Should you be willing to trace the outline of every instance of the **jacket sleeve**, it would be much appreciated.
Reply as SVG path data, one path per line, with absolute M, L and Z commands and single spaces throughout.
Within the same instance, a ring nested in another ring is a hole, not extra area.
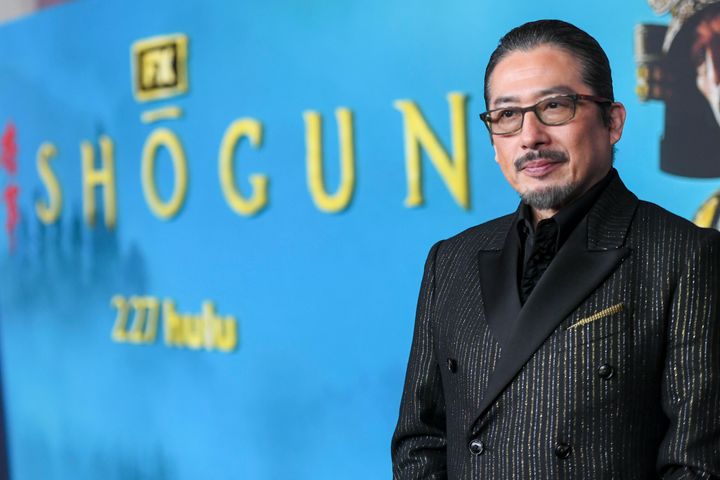
M 661 445 L 658 458 L 658 469 L 664 479 L 703 479 L 720 478 L 720 233 L 709 230 L 697 247 L 688 255 L 685 269 L 678 280 L 670 308 L 667 335 L 667 342 L 662 389 L 662 404 L 669 421 L 669 427 Z
M 435 285 L 435 264 L 440 242 L 431 249 L 426 262 L 417 306 L 414 333 L 400 408 L 399 418 L 392 440 L 391 451 L 392 455 L 394 479 L 399 480 L 421 479 L 446 480 L 446 437 L 445 404 L 439 366 L 436 356 L 433 328 L 433 304 Z

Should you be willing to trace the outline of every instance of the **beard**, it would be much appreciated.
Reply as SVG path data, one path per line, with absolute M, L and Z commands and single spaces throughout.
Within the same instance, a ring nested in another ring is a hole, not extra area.
M 535 190 L 522 192 L 518 192 L 523 202 L 537 210 L 559 209 L 568 204 L 573 198 L 578 185 L 571 182 L 564 185 L 555 185 Z M 562 151 L 546 150 L 539 150 L 537 151 L 532 151 L 515 160 L 514 165 L 519 172 L 528 162 L 539 159 L 544 159 L 560 163 L 568 162 L 567 156 Z
M 531 191 L 519 192 L 521 199 L 524 203 L 537 210 L 558 210 L 568 204 L 574 198 L 574 194 L 577 189 L 577 185 L 573 183 L 568 183 L 564 185 L 555 185 Z

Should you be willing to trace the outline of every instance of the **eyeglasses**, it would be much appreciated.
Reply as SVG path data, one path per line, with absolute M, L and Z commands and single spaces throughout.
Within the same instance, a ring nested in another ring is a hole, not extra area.
M 510 135 L 518 132 L 522 129 L 524 117 L 526 112 L 532 111 L 541 123 L 548 126 L 557 126 L 565 124 L 574 118 L 577 104 L 579 100 L 586 100 L 602 104 L 610 104 L 614 101 L 605 98 L 591 95 L 572 94 L 548 98 L 528 107 L 508 107 L 491 110 L 481 114 L 480 117 L 492 135 Z

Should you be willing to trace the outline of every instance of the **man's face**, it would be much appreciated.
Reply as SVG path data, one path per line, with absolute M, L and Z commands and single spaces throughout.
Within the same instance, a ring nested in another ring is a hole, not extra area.
M 719 125 L 720 123 L 720 12 L 714 11 L 707 14 L 697 26 L 695 41 L 692 47 L 692 55 L 696 62 L 697 68 L 696 85 L 708 102 Z
M 512 135 L 492 135 L 497 162 L 510 185 L 520 194 L 524 201 L 535 208 L 553 214 L 560 208 L 586 191 L 609 172 L 612 162 L 612 147 L 620 138 L 625 117 L 624 107 L 616 102 L 610 109 L 611 127 L 606 126 L 602 119 L 599 105 L 591 101 L 580 100 L 577 105 L 575 117 L 563 126 L 549 126 L 543 125 L 532 111 L 525 114 L 522 130 Z M 564 49 L 549 45 L 543 45 L 528 51 L 516 51 L 509 54 L 497 64 L 489 80 L 489 109 L 530 106 L 544 99 L 567 94 L 596 94 L 582 81 L 580 62 Z

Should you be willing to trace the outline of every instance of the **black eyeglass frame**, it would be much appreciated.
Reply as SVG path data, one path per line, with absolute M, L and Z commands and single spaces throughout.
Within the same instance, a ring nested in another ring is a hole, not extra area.
M 575 116 L 577 109 L 577 104 L 579 100 L 585 100 L 594 102 L 600 104 L 613 104 L 614 101 L 606 98 L 593 95 L 577 94 L 569 94 L 565 95 L 560 95 L 544 99 L 531 106 L 525 107 L 505 107 L 491 110 L 484 112 L 479 115 L 481 119 L 487 128 L 491 135 L 498 135 L 503 136 L 512 135 L 522 130 L 524 122 L 525 113 L 532 111 L 540 122 L 547 126 L 558 126 L 563 125 L 571 121 Z M 573 111 L 569 118 L 557 123 L 549 123 L 543 120 L 537 110 L 539 105 L 559 98 L 569 98 L 573 100 Z M 521 114 L 521 119 L 518 128 L 509 132 L 495 133 L 492 129 L 492 122 L 489 116 L 494 112 L 503 111 L 512 110 Z

